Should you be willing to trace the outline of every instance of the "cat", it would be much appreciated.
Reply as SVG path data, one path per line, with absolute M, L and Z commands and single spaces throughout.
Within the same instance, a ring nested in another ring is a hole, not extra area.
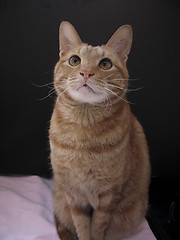
M 148 191 L 150 179 L 150 163 L 147 142 L 141 126 L 137 119 L 131 112 L 126 96 L 128 85 L 128 72 L 126 64 L 132 43 L 132 28 L 128 25 L 124 25 L 119 28 L 105 45 L 94 47 L 82 42 L 77 32 L 71 23 L 63 21 L 60 26 L 60 59 L 54 69 L 54 85 L 57 95 L 53 113 L 51 119 L 49 132 L 51 155 L 51 161 L 54 178 L 54 211 L 58 235 L 61 240 L 116 240 L 121 239 L 130 234 L 136 229 L 146 215 L 148 203 Z

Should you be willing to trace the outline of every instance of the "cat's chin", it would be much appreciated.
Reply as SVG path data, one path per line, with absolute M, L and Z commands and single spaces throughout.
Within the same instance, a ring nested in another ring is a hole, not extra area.
M 107 97 L 105 93 L 103 93 L 95 92 L 92 88 L 87 85 L 84 85 L 82 86 L 76 90 L 70 90 L 69 93 L 71 97 L 75 100 L 83 103 L 87 103 L 91 104 L 100 103 L 105 101 Z

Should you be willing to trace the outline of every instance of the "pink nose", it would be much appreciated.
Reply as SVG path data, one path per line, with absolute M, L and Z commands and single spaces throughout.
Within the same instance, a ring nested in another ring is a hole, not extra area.
M 84 77 L 85 81 L 86 80 L 94 75 L 94 74 L 91 69 L 84 69 L 80 71 L 80 75 Z

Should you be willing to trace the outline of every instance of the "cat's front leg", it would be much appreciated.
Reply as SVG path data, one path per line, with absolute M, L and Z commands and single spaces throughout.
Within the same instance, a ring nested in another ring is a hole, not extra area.
M 104 240 L 105 236 L 104 237 L 105 231 L 109 225 L 111 217 L 112 210 L 112 206 L 111 203 L 112 197 L 111 193 L 105 193 L 100 196 L 98 208 L 93 212 L 91 227 L 91 240 Z
M 68 203 L 70 208 L 71 214 L 76 231 L 78 238 L 78 240 L 90 240 L 90 208 L 89 206 L 85 207 L 81 207 L 76 204 L 73 197 L 72 196 L 68 194 L 67 196 L 66 194 L 67 200 L 68 198 Z

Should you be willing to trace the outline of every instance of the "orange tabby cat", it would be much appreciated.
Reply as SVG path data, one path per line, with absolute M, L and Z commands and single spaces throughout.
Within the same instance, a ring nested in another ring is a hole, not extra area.
M 126 97 L 128 82 L 128 72 L 126 66 L 127 57 L 130 51 L 132 40 L 132 31 L 130 26 L 126 25 L 119 28 L 105 45 L 93 47 L 82 42 L 74 27 L 69 22 L 62 22 L 60 29 L 60 59 L 55 68 L 54 75 L 54 81 L 57 97 L 51 121 L 50 132 L 51 161 L 54 174 L 54 210 L 59 237 L 63 240 L 115 240 L 120 239 L 129 234 L 140 224 L 146 213 L 148 202 L 148 190 L 150 175 L 150 169 L 148 149 L 142 127 L 130 110 Z

